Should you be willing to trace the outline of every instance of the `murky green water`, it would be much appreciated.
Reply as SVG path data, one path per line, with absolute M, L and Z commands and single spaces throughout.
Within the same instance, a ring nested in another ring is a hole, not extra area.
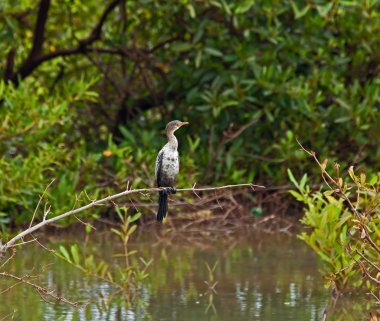
M 0 319 L 14 311 L 14 320 L 157 320 L 187 321 L 206 320 L 233 321 L 258 320 L 262 321 L 277 320 L 322 320 L 322 313 L 329 299 L 329 295 L 318 272 L 318 261 L 311 251 L 299 240 L 290 236 L 249 233 L 245 230 L 233 236 L 224 234 L 193 237 L 171 238 L 170 231 L 159 243 L 154 234 L 158 231 L 145 231 L 132 246 L 140 251 L 142 256 L 146 258 L 153 257 L 154 263 L 149 271 L 150 275 L 146 282 L 139 287 L 139 304 L 129 307 L 122 297 L 112 301 L 110 306 L 103 304 L 116 290 L 107 283 L 84 276 L 79 271 L 68 264 L 55 258 L 37 246 L 28 246 L 18 253 L 10 269 L 19 275 L 38 273 L 42 268 L 46 271 L 35 281 L 45 285 L 71 300 L 80 300 L 88 303 L 87 308 L 78 310 L 61 303 L 51 305 L 44 303 L 36 292 L 25 286 L 19 285 L 7 292 L 1 294 Z M 362 320 L 361 303 L 352 301 L 344 303 L 329 320 Z M 91 247 L 100 255 L 106 257 L 115 250 L 115 239 L 108 234 L 102 234 Z M 212 283 L 206 264 L 211 267 L 216 264 Z M 1 280 L 0 291 L 6 288 L 10 283 Z M 57 239 L 46 243 L 53 248 L 57 247 Z M 205 281 L 211 285 L 216 282 L 215 291 L 211 290 Z M 78 237 L 79 242 L 83 242 L 84 237 Z

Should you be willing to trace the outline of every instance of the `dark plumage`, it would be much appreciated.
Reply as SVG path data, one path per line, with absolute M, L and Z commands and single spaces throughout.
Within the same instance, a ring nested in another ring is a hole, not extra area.
M 176 120 L 168 123 L 166 127 L 166 133 L 168 140 L 167 144 L 161 149 L 157 156 L 155 167 L 155 171 L 156 183 L 158 187 L 167 187 L 167 189 L 159 191 L 159 200 L 157 216 L 157 220 L 161 222 L 166 216 L 168 205 L 168 194 L 174 194 L 175 190 L 176 178 L 178 174 L 179 170 L 178 142 L 174 134 L 175 131 L 182 126 L 188 124 L 188 122 L 183 122 Z
M 166 216 L 167 209 L 168 205 L 168 201 L 167 200 L 168 196 L 166 191 L 159 191 L 158 209 L 157 214 L 157 221 L 161 222 Z

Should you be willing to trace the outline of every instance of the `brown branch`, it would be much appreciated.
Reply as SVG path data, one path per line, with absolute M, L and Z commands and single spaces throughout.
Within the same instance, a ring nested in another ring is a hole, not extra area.
M 86 38 L 79 41 L 81 47 L 82 46 L 87 46 L 100 39 L 103 26 L 108 16 L 118 4 L 120 0 L 115 0 L 110 3 L 109 4 L 104 11 L 98 23 L 97 24 L 93 29 L 89 37 Z
M 367 277 L 368 278 L 378 285 L 380 285 L 380 281 L 371 275 L 364 264 L 360 260 L 356 260 L 354 257 L 353 259 L 363 272 Z
M 27 22 L 29 21 L 26 19 L 32 12 L 33 14 L 33 10 L 32 8 L 28 8 L 28 9 L 22 11 L 16 12 L 11 12 L 6 14 L 8 15 L 19 22 L 19 23 L 29 27 L 30 26 Z M 1 14 L 4 14 L 4 12 L 1 12 Z
M 32 287 L 42 296 L 42 295 L 49 296 L 53 298 L 58 301 L 60 301 L 73 306 L 75 307 L 79 307 L 79 304 L 76 302 L 72 302 L 61 296 L 54 294 L 54 291 L 49 290 L 28 280 L 31 276 L 18 277 L 18 276 L 5 272 L 0 272 L 0 276 L 1 276 L 13 279 L 18 281 L 19 282 L 15 285 L 22 283 L 26 284 Z
M 374 263 L 371 261 L 357 250 L 355 250 L 355 254 L 356 253 L 364 260 L 370 265 L 374 268 L 379 272 L 380 272 L 380 270 L 379 266 L 378 266 Z
M 46 28 L 46 24 L 48 16 L 48 12 L 50 5 L 50 0 L 41 0 L 39 6 L 37 20 L 34 33 L 33 44 L 31 51 L 27 60 L 34 60 L 34 58 L 38 57 L 41 53 L 44 41 L 44 37 Z
M 8 258 L 0 267 L 1 270 L 7 263 L 8 263 L 13 259 L 16 253 L 16 249 L 14 247 L 12 250 L 12 253 Z M 1 246 L 1 242 L 0 244 Z
M 378 285 L 380 285 L 380 281 L 375 277 L 372 276 L 362 261 L 355 259 L 353 252 L 354 252 L 358 255 L 367 262 L 367 263 L 378 271 L 380 271 L 380 269 L 377 265 L 372 262 L 356 249 L 353 251 L 350 245 L 348 244 L 346 248 L 347 253 L 348 253 L 354 262 L 350 265 L 354 264 L 354 263 L 359 266 L 359 267 L 367 277 L 368 278 Z
M 14 246 L 17 241 L 22 240 L 26 236 L 31 234 L 44 226 L 69 216 L 71 216 L 96 206 L 102 205 L 109 202 L 113 200 L 127 195 L 139 193 L 155 193 L 166 188 L 162 187 L 160 188 L 150 188 L 130 190 L 128 189 L 120 193 L 109 196 L 99 200 L 93 201 L 86 205 L 81 207 L 67 212 L 49 219 L 45 219 L 41 222 L 33 226 L 18 234 L 10 240 L 2 245 L 0 242 L 0 255 L 6 251 Z M 264 186 L 247 183 L 247 184 L 226 185 L 224 186 L 216 187 L 194 188 L 195 187 L 189 188 L 177 189 L 177 192 L 183 192 L 190 191 L 194 193 L 196 191 L 203 191 L 218 190 L 235 188 L 244 187 L 249 187 L 253 189 L 256 187 L 260 188 L 264 188 Z
M 29 75 L 40 65 L 44 62 L 51 60 L 58 57 L 63 57 L 86 52 L 88 46 L 100 39 L 103 26 L 108 16 L 118 4 L 120 0 L 115 0 L 109 3 L 103 12 L 97 24 L 96 24 L 87 38 L 80 39 L 77 46 L 70 48 L 60 49 L 54 52 L 46 54 L 41 54 L 44 38 L 45 27 L 50 0 L 41 0 L 37 21 L 32 49 L 27 59 L 22 64 L 17 71 L 10 74 L 5 79 L 10 81 L 17 85 L 19 78 L 24 79 Z
M 223 137 L 217 148 L 217 152 L 218 151 L 221 149 L 223 145 L 225 145 L 235 139 L 239 136 L 247 129 L 253 125 L 258 122 L 261 116 L 261 112 L 259 115 L 248 122 L 247 124 L 243 125 L 240 127 L 235 131 L 234 132 L 226 131 L 223 133 Z
M 164 47 L 168 44 L 181 40 L 183 40 L 183 35 L 178 35 L 163 41 L 157 44 L 149 50 L 149 53 L 152 53 L 163 47 Z
M 14 66 L 15 55 L 16 51 L 15 48 L 11 48 L 7 56 L 6 68 L 5 69 L 4 78 L 7 79 L 12 75 Z
M 128 19 L 127 15 L 126 4 L 124 0 L 120 0 L 119 2 L 120 6 L 120 12 L 122 23 L 122 32 L 124 36 L 127 29 L 127 25 Z

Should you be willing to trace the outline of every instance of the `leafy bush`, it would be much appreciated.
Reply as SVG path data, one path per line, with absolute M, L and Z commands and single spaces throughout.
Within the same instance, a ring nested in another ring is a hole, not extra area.
M 299 201 L 306 205 L 305 215 L 300 222 L 310 231 L 301 233 L 299 237 L 307 243 L 323 260 L 323 271 L 328 281 L 328 285 L 338 292 L 364 287 L 372 291 L 378 288 L 380 281 L 380 269 L 377 263 L 380 258 L 380 219 L 378 213 L 378 207 L 380 203 L 379 192 L 380 188 L 379 173 L 368 179 L 364 173 L 357 175 L 351 166 L 348 172 L 350 180 L 340 174 L 339 165 L 335 164 L 336 177 L 332 177 L 326 169 L 328 162 L 320 163 L 313 152 L 310 152 L 320 167 L 323 178 L 327 187 L 325 191 L 320 190 L 312 192 L 307 183 L 306 173 L 298 183 L 289 169 L 289 176 L 298 191 L 291 191 L 292 195 Z M 375 299 L 380 302 L 379 298 L 374 294 Z
M 54 187 L 47 192 L 50 202 L 54 204 L 56 210 L 62 211 L 73 206 L 70 202 L 75 200 L 75 193 L 83 187 L 83 182 L 90 183 L 89 176 L 89 171 L 94 165 L 93 161 L 86 156 L 86 142 L 75 129 L 75 108 L 79 108 L 78 104 L 96 98 L 96 94 L 88 89 L 94 84 L 93 82 L 77 82 L 76 87 L 69 88 L 61 93 L 49 93 L 47 89 L 26 81 L 16 88 L 9 83 L 0 82 L 0 96 L 4 100 L 0 109 L 0 118 L 2 122 L 0 129 L 0 165 L 0 211 L 7 214 L 17 224 L 23 223 L 29 220 L 38 201 L 39 196 L 50 182 L 54 181 Z
M 115 1 L 57 2 L 46 0 L 38 2 L 28 0 L 17 3 L 6 0 L 0 3 L 0 50 L 2 54 L 0 77 L 4 79 L 0 96 L 0 118 L 3 125 L 0 149 L 2 153 L 0 212 L 21 212 L 19 222 L 25 221 L 33 209 L 39 194 L 54 176 L 61 179 L 55 183 L 54 201 L 60 209 L 68 208 L 68 198 L 86 186 L 97 196 L 95 186 L 110 187 L 125 187 L 128 180 L 136 184 L 152 184 L 153 163 L 156 153 L 164 142 L 158 135 L 170 119 L 188 120 L 192 126 L 180 133 L 181 162 L 185 175 L 180 176 L 180 184 L 207 183 L 234 183 L 254 180 L 266 185 L 281 184 L 286 182 L 286 168 L 298 163 L 297 174 L 313 168 L 303 161 L 305 155 L 297 149 L 296 137 L 313 144 L 320 154 L 379 167 L 379 90 L 380 86 L 378 50 L 380 38 L 375 36 L 378 31 L 379 1 L 313 1 L 305 3 L 290 1 L 208 1 L 183 0 L 172 3 L 152 1 Z M 38 20 L 44 32 L 35 32 Z M 46 22 L 37 12 L 46 12 Z

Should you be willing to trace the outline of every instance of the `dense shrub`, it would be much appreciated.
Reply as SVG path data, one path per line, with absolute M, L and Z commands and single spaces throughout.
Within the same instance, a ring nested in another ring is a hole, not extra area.
M 179 183 L 233 183 L 253 180 L 267 185 L 284 183 L 287 179 L 286 168 L 292 167 L 296 174 L 311 168 L 297 147 L 296 136 L 313 146 L 320 154 L 374 167 L 379 167 L 379 78 L 378 31 L 379 9 L 378 1 L 235 1 L 220 0 L 160 2 L 154 0 L 134 1 L 73 1 L 52 2 L 48 0 L 15 2 L 6 0 L 0 3 L 0 49 L 2 53 L 0 75 L 4 80 L 0 94 L 1 152 L 1 191 L 0 212 L 24 214 L 32 211 L 40 193 L 54 177 L 59 178 L 54 189 L 65 191 L 56 196 L 57 208 L 67 207 L 68 201 L 85 186 L 118 188 L 126 186 L 127 179 L 137 184 L 152 184 L 153 165 L 156 152 L 164 142 L 164 136 L 159 136 L 166 122 L 173 119 L 188 120 L 192 124 L 179 135 L 183 170 Z
M 357 174 L 351 166 L 347 175 L 340 173 L 339 165 L 335 164 L 335 174 L 331 174 L 333 170 L 328 165 L 328 161 L 321 162 L 315 158 L 320 168 L 325 184 L 317 191 L 312 191 L 308 185 L 306 173 L 298 183 L 290 170 L 288 173 L 291 180 L 298 190 L 290 192 L 298 201 L 305 204 L 305 216 L 300 220 L 307 229 L 298 236 L 304 241 L 316 252 L 323 261 L 322 270 L 324 272 L 328 287 L 338 293 L 343 292 L 350 292 L 355 289 L 365 288 L 371 291 L 378 305 L 379 301 L 378 295 L 380 270 L 378 263 L 380 256 L 380 222 L 378 213 L 380 184 L 379 173 L 368 178 L 364 173 Z

